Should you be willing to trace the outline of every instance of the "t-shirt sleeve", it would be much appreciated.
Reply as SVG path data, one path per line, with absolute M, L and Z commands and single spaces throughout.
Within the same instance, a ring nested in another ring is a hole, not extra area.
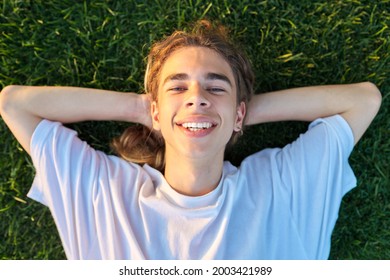
M 48 206 L 56 224 L 66 255 L 68 259 L 107 259 L 122 258 L 132 253 L 138 258 L 136 229 L 139 225 L 140 216 L 139 202 L 140 192 L 153 193 L 154 189 L 149 178 L 140 165 L 128 162 L 118 157 L 108 155 L 91 147 L 85 142 L 78 138 L 76 132 L 65 127 L 61 123 L 44 120 L 37 126 L 31 140 L 31 156 L 36 172 L 33 184 L 27 196 Z
M 76 132 L 65 127 L 61 123 L 42 120 L 36 129 L 31 139 L 31 155 L 36 172 L 32 186 L 28 194 L 29 197 L 49 207 L 58 230 L 68 259 L 80 259 L 99 258 L 96 243 L 99 238 L 107 238 L 105 229 L 115 228 L 114 224 L 103 224 L 107 223 L 115 223 L 112 218 L 113 204 L 121 208 L 123 204 L 115 203 L 125 196 L 122 192 L 127 192 L 126 197 L 130 197 L 128 203 L 136 203 L 137 189 L 134 185 L 140 169 L 138 165 L 132 164 L 113 156 L 109 156 L 92 148 L 85 142 L 78 138 Z
M 290 206 L 292 217 L 296 225 L 302 241 L 310 258 L 321 259 L 327 258 L 330 250 L 330 243 L 331 235 L 337 219 L 342 197 L 356 185 L 356 179 L 348 161 L 349 156 L 353 148 L 354 142 L 352 131 L 347 122 L 339 115 L 326 118 L 319 119 L 311 123 L 307 132 L 301 135 L 297 140 L 283 148 L 276 156 L 277 164 L 281 178 L 281 186 L 284 190 L 286 203 Z
M 58 229 L 67 257 L 73 259 L 83 258 L 80 253 L 89 251 L 92 243 L 95 237 L 94 218 L 92 203 L 93 192 L 99 170 L 100 155 L 87 144 L 79 139 L 76 132 L 67 128 L 56 122 L 51 122 L 47 120 L 42 120 L 36 129 L 32 137 L 31 144 L 31 155 L 36 172 L 33 184 L 28 194 L 29 197 L 49 207 Z

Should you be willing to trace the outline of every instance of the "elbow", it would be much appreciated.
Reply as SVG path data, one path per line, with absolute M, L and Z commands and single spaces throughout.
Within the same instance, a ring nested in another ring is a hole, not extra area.
M 11 86 L 7 86 L 1 91 L 0 98 L 0 113 L 2 116 L 8 112 L 9 112 L 15 108 L 16 102 L 16 91 L 21 87 L 19 86 L 9 85 Z
M 1 91 L 0 98 L 0 114 L 3 116 L 5 112 L 9 110 L 10 107 L 12 102 L 11 99 L 12 98 L 11 93 L 13 91 L 13 87 L 15 86 L 7 86 Z
M 376 115 L 380 108 L 382 101 L 382 96 L 380 91 L 376 85 L 370 82 L 363 82 L 362 85 L 365 98 L 364 99 L 364 103 L 366 104 L 363 104 L 366 109 L 372 112 Z

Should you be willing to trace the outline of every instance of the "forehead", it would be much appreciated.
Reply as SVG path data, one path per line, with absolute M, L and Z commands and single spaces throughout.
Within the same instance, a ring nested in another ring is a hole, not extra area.
M 231 79 L 234 84 L 234 79 L 233 72 L 230 65 L 222 55 L 211 49 L 204 47 L 185 47 L 180 49 L 173 52 L 166 60 L 162 67 L 160 81 L 164 80 L 164 78 L 170 75 L 177 73 L 185 73 L 190 76 L 195 75 L 205 75 L 205 73 L 219 73 L 225 75 Z

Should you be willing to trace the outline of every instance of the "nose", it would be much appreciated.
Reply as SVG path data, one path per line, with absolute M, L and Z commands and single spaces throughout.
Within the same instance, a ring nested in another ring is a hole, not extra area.
M 199 107 L 206 108 L 210 106 L 210 103 L 206 96 L 207 92 L 198 84 L 193 84 L 187 92 L 187 97 L 185 105 L 187 108 L 194 107 Z

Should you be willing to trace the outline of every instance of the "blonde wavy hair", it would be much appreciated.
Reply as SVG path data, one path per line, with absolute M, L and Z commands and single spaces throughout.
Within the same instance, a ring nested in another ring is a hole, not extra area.
M 223 56 L 232 69 L 237 87 L 237 104 L 244 101 L 247 105 L 253 94 L 254 75 L 249 61 L 244 55 L 229 39 L 227 29 L 221 25 L 215 25 L 206 20 L 202 20 L 195 23 L 190 31 L 175 31 L 171 35 L 160 41 L 154 43 L 147 58 L 147 66 L 144 80 L 145 92 L 151 96 L 151 100 L 157 102 L 160 78 L 162 67 L 169 56 L 176 50 L 187 47 L 205 47 L 213 50 Z M 150 130 L 147 126 L 135 125 L 128 128 L 118 137 L 112 140 L 111 146 L 118 155 L 128 161 L 140 164 L 147 164 L 163 172 L 165 165 L 165 143 L 160 133 Z M 230 140 L 227 146 L 232 146 L 237 140 L 241 133 L 233 132 Z

